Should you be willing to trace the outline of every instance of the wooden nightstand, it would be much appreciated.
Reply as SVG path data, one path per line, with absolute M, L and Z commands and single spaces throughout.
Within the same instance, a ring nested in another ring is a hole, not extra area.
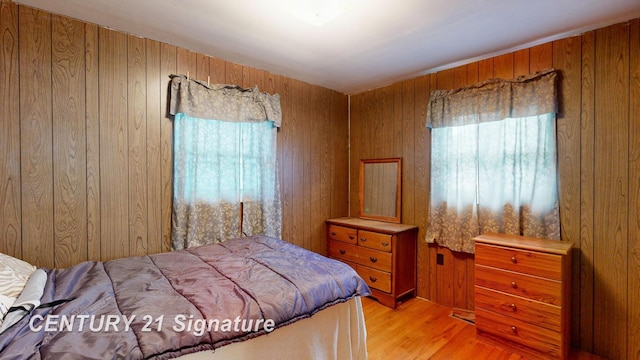
M 521 354 L 533 359 L 567 359 L 570 346 L 570 331 L 571 243 L 561 241 L 500 234 L 485 234 L 475 238 L 475 286 L 476 328 L 478 335 L 506 346 Z
M 395 309 L 399 298 L 406 296 L 415 296 L 416 288 L 416 248 L 417 226 L 353 218 L 339 218 L 326 220 L 328 226 L 327 239 L 328 255 L 352 266 L 367 283 L 372 291 L 372 296 L 384 305 Z

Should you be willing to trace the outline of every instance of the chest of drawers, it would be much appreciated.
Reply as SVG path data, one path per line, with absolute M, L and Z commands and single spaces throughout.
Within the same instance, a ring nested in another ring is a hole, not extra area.
M 501 234 L 485 234 L 475 238 L 475 284 L 476 328 L 478 335 L 496 342 L 532 359 L 566 359 L 569 351 L 570 339 L 571 243 L 561 241 Z
M 327 252 L 329 257 L 337 259 L 351 265 L 367 283 L 372 291 L 372 296 L 385 306 L 395 308 L 400 298 L 406 296 L 415 296 L 416 282 L 416 245 L 417 227 L 412 225 L 397 224 L 356 218 L 327 219 Z

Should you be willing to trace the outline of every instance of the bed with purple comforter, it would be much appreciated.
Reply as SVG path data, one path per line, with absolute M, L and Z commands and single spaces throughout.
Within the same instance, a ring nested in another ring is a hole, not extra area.
M 69 358 L 91 358 L 164 359 L 201 351 L 215 349 L 230 343 L 250 339 L 314 314 L 320 310 L 355 297 L 370 294 L 367 285 L 349 266 L 277 239 L 257 236 L 173 252 L 101 262 L 85 262 L 66 269 L 46 270 L 47 278 L 40 303 L 45 305 L 32 311 L 0 335 L 0 355 L 3 359 L 42 358 L 62 359 Z

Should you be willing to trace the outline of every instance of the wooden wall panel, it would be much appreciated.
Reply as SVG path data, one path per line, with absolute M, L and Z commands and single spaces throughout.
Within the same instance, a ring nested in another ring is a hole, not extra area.
M 19 7 L 19 29 L 29 29 L 31 31 L 19 33 L 20 81 L 20 100 L 21 183 L 22 214 L 28 214 L 28 220 L 23 217 L 22 232 L 22 244 L 23 258 L 29 262 L 51 267 L 54 263 L 53 215 L 51 209 L 53 205 L 52 118 L 51 39 L 51 15 L 31 8 Z
M 169 113 L 168 91 L 169 87 L 169 75 L 177 73 L 177 47 L 166 44 L 161 44 L 160 51 L 160 107 L 161 111 L 160 130 L 161 192 L 162 210 L 161 208 L 162 220 L 162 249 L 167 252 L 170 248 L 171 230 L 172 197 L 173 191 L 173 154 L 172 150 L 173 146 L 173 125 L 172 118 Z
M 86 153 L 85 96 L 84 23 L 53 15 L 52 20 L 52 94 L 53 142 L 54 214 L 55 259 L 54 263 L 58 266 L 65 267 L 87 260 L 87 248 L 86 235 L 87 221 L 86 198 Z
M 87 223 L 87 259 L 101 259 L 101 214 L 100 191 L 100 150 L 99 77 L 99 51 L 98 26 L 90 24 L 85 24 L 85 80 L 86 84 L 85 91 L 86 163 L 86 195 Z
M 131 256 L 140 256 L 148 253 L 148 196 L 147 181 L 148 177 L 147 170 L 148 161 L 147 156 L 147 110 L 146 61 L 147 57 L 145 39 L 131 35 L 127 39 L 127 104 L 128 145 L 129 211 L 129 252 Z
M 553 42 L 553 66 L 563 70 L 558 81 L 559 109 L 557 116 L 557 136 L 559 176 L 562 180 L 559 184 L 559 193 L 562 197 L 560 214 L 561 218 L 561 237 L 574 243 L 573 260 L 575 264 L 572 275 L 572 293 L 580 293 L 580 247 L 580 167 L 571 165 L 580 158 L 581 134 L 580 118 L 581 94 L 581 40 L 578 36 Z M 572 316 L 577 319 L 580 315 L 580 308 L 579 297 L 572 297 Z M 577 345 L 579 338 L 576 327 L 573 334 L 574 338 L 574 344 Z
M 626 359 L 627 337 L 626 333 L 628 313 L 627 306 L 628 286 L 627 281 L 628 223 L 629 145 L 628 141 L 629 97 L 629 28 L 625 23 L 596 31 L 595 91 L 595 172 L 598 181 L 595 189 L 594 242 L 595 251 L 594 260 L 596 281 L 594 291 L 594 326 L 598 334 L 607 334 L 607 336 L 594 336 L 594 351 L 612 359 Z
M 22 257 L 22 240 L 20 162 L 20 102 L 14 100 L 19 98 L 19 59 L 18 8 L 14 3 L 0 2 L 0 55 L 0 110 L 0 133 L 3 137 L 0 143 L 0 152 L 4 154 L 0 157 L 0 209 L 2 213 L 0 217 L 0 249 L 11 256 Z
M 594 119 L 595 87 L 595 32 L 588 32 L 581 37 L 582 54 L 581 79 L 581 121 L 580 196 L 580 258 L 573 264 L 574 268 L 579 267 L 579 278 L 572 279 L 580 284 L 579 308 L 580 314 L 578 318 L 574 317 L 572 330 L 574 343 L 578 342 L 580 347 L 587 351 L 593 351 L 593 338 L 594 332 L 593 325 L 594 307 L 593 298 L 594 276 L 594 223 L 595 201 L 594 197 L 595 189 L 595 171 L 593 154 L 595 153 L 595 123 Z
M 640 48 L 639 19 L 573 37 L 559 40 L 416 78 L 351 96 L 351 177 L 357 179 L 357 161 L 362 157 L 384 157 L 388 154 L 375 144 L 381 140 L 373 128 L 380 127 L 376 119 L 382 114 L 389 117 L 385 129 L 394 129 L 395 124 L 404 124 L 409 109 L 403 108 L 401 116 L 396 111 L 398 92 L 402 91 L 402 106 L 411 106 L 410 83 L 414 83 L 414 114 L 418 119 L 425 116 L 429 89 L 449 89 L 497 77 L 509 78 L 530 74 L 554 66 L 559 72 L 559 109 L 557 127 L 561 229 L 563 239 L 574 243 L 572 278 L 572 343 L 576 347 L 615 359 L 638 358 L 640 345 L 634 340 L 640 332 L 640 315 L 637 292 L 640 281 L 639 217 L 640 189 L 638 170 L 640 159 L 639 141 L 640 87 Z M 414 175 L 403 178 L 403 186 L 414 190 L 403 192 L 403 200 L 414 198 L 413 222 L 420 226 L 418 250 L 418 295 L 446 305 L 473 308 L 473 258 L 424 242 L 424 229 L 428 210 L 429 162 L 430 136 L 415 136 L 402 132 L 402 140 L 397 140 L 397 133 L 390 134 L 387 141 L 414 141 L 414 154 L 408 155 L 408 147 L 403 147 L 402 156 L 412 158 Z M 351 183 L 351 215 L 357 214 L 357 185 Z M 436 265 L 436 254 L 444 256 L 444 265 Z M 396 99 L 392 104 L 386 102 L 387 97 Z
M 144 85 L 146 93 L 146 116 L 144 120 L 146 124 L 146 142 L 144 151 L 146 152 L 146 165 L 147 176 L 146 180 L 147 194 L 147 235 L 148 253 L 158 253 L 163 251 L 162 242 L 162 191 L 161 134 L 161 121 L 162 117 L 161 100 L 162 75 L 161 70 L 161 46 L 159 42 L 147 39 L 145 43 L 146 51 L 146 76 Z
M 632 359 L 640 358 L 640 336 L 640 296 L 637 296 L 640 291 L 640 175 L 640 113 L 637 109 L 640 109 L 640 18 L 631 22 L 630 31 L 630 93 L 629 146 L 629 159 L 630 163 L 629 176 L 629 197 L 628 201 L 629 217 L 628 286 L 630 290 L 628 297 L 628 320 L 627 325 L 628 343 L 627 358 Z
M 129 172 L 128 159 L 129 155 L 127 113 L 127 35 L 101 27 L 98 32 L 99 42 L 99 87 L 100 159 L 101 247 L 101 258 L 105 260 L 129 256 L 130 252 L 129 231 L 129 183 L 128 176 Z
M 241 85 L 280 94 L 283 113 L 283 127 L 279 130 L 278 151 L 283 207 L 283 239 L 320 253 L 326 252 L 325 220 L 330 217 L 347 216 L 349 211 L 348 96 L 331 90 L 165 44 L 2 1 L 0 5 L 1 32 L 0 63 L 4 76 L 0 80 L 2 114 L 0 145 L 5 154 L 0 161 L 0 230 L 0 251 L 23 258 L 40 266 L 68 266 L 84 260 L 107 260 L 124 256 L 154 253 L 170 250 L 173 164 L 172 147 L 173 123 L 168 111 L 168 87 L 171 74 L 187 74 L 197 80 Z

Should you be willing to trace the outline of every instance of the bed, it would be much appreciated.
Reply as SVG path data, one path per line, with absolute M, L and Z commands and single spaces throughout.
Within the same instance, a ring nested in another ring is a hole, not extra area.
M 85 262 L 66 269 L 43 269 L 27 268 L 21 276 L 21 282 L 31 272 L 0 327 L 0 351 L 3 359 L 43 358 L 62 359 L 86 358 L 163 359 L 176 358 L 187 359 L 367 359 L 366 332 L 360 298 L 369 294 L 368 286 L 349 266 L 277 239 L 264 236 L 254 236 L 174 252 L 100 262 Z M 1 270 L 0 281 L 7 280 Z M 0 284 L 0 291 L 7 291 Z

